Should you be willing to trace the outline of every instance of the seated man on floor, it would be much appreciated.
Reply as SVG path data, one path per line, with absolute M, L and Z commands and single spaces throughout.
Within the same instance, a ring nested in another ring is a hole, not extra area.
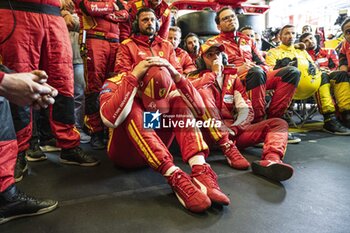
M 313 60 L 307 52 L 303 48 L 304 44 L 299 45 L 300 49 L 295 48 L 294 43 L 296 35 L 295 27 L 292 25 L 285 25 L 280 32 L 280 36 L 282 44 L 276 48 L 271 49 L 267 54 L 266 59 L 267 64 L 274 67 L 275 70 L 285 66 L 296 65 L 301 70 L 302 76 L 295 95 L 293 99 L 306 99 L 315 94 L 315 98 L 317 102 L 319 111 L 324 117 L 324 124 L 323 129 L 330 133 L 338 135 L 350 135 L 350 129 L 349 129 L 341 124 L 336 117 L 335 112 L 335 108 L 330 90 L 330 81 L 332 78 L 335 82 L 334 89 L 334 95 L 337 102 L 340 106 L 345 105 L 349 105 L 350 101 L 350 90 L 347 82 L 344 83 L 344 75 L 342 72 L 334 73 L 330 76 L 326 72 L 322 72 L 315 64 Z
M 200 131 L 197 127 L 182 127 L 178 124 L 161 128 L 160 113 L 169 113 L 172 121 L 183 122 L 189 118 L 194 119 L 193 114 L 204 115 L 204 105 L 199 94 L 189 81 L 180 74 L 181 69 L 176 60 L 174 49 L 170 43 L 156 35 L 156 20 L 155 13 L 150 8 L 141 8 L 138 12 L 134 26 L 133 35 L 122 43 L 118 51 L 115 69 L 118 75 L 106 81 L 100 95 L 101 107 L 100 111 L 104 124 L 112 129 L 108 146 L 107 153 L 116 165 L 128 168 L 143 166 L 147 164 L 165 177 L 183 206 L 193 212 L 202 212 L 209 208 L 213 202 L 228 206 L 230 200 L 220 189 L 217 183 L 217 175 L 205 161 L 209 151 Z M 183 160 L 189 163 L 192 169 L 191 177 L 174 164 L 172 156 L 168 149 L 174 134 L 179 145 Z
M 282 162 L 283 157 L 286 150 L 288 134 L 288 126 L 287 122 L 279 118 L 272 118 L 253 124 L 254 112 L 250 101 L 247 96 L 245 89 L 238 77 L 236 68 L 224 67 L 223 54 L 225 47 L 221 44 L 214 41 L 208 41 L 201 46 L 201 66 L 199 66 L 197 71 L 193 73 L 191 79 L 193 84 L 197 89 L 201 95 L 207 110 L 202 120 L 212 119 L 213 118 L 222 122 L 221 127 L 213 126 L 207 132 L 210 136 L 207 141 L 213 141 L 219 145 L 227 159 L 230 166 L 236 169 L 248 169 L 250 164 L 241 154 L 237 148 L 242 149 L 259 143 L 264 142 L 262 160 L 252 162 L 252 167 L 253 173 L 264 176 L 275 181 L 283 181 L 289 179 L 293 173 L 293 168 L 289 165 Z
M 288 108 L 292 99 L 300 79 L 300 73 L 296 67 L 286 67 L 276 70 L 266 64 L 264 59 L 258 50 L 253 40 L 238 31 L 239 25 L 238 19 L 234 11 L 229 7 L 224 7 L 216 13 L 215 21 L 220 32 L 220 34 L 209 39 L 225 45 L 227 55 L 229 64 L 234 64 L 237 68 L 239 77 L 244 85 L 249 98 L 251 100 L 254 111 L 254 124 L 265 119 L 276 118 L 281 118 Z M 267 90 L 273 90 L 274 94 L 268 107 L 265 100 Z M 299 143 L 301 139 L 289 134 L 289 143 Z
M 342 31 L 344 35 L 344 39 L 340 50 L 339 61 L 339 70 L 347 73 L 347 79 L 348 83 L 347 84 L 349 88 L 350 84 L 350 17 L 346 18 L 341 26 Z M 350 128 L 350 112 L 348 109 L 343 111 L 342 112 L 341 114 L 342 122 L 346 127 Z
M 334 93 L 336 101 L 337 107 L 342 123 L 345 127 L 350 128 L 350 78 L 346 69 L 342 70 L 336 70 L 339 66 L 339 60 L 338 55 L 335 49 L 325 48 L 321 48 L 317 43 L 315 36 L 310 33 L 305 33 L 300 36 L 299 40 L 306 45 L 306 49 L 308 53 L 322 72 L 326 72 L 328 75 L 330 80 L 326 85 L 334 88 Z M 345 116 L 349 115 L 348 117 Z

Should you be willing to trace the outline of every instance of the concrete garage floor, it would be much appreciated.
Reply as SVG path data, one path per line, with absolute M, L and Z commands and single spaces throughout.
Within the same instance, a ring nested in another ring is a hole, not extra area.
M 83 147 L 100 158 L 102 163 L 98 167 L 90 168 L 62 165 L 58 161 L 58 153 L 50 153 L 48 161 L 30 163 L 29 174 L 18 185 L 21 189 L 36 196 L 49 197 L 60 201 L 59 208 L 51 213 L 40 216 L 20 219 L 0 225 L 0 233 L 55 233 L 146 232 L 184 232 L 188 233 L 197 232 L 287 233 L 291 232 L 320 233 L 327 232 L 331 233 L 350 232 L 350 137 L 333 136 L 318 131 L 301 134 L 303 140 L 299 145 L 289 145 L 285 161 L 294 166 L 295 174 L 291 179 L 282 183 L 274 183 L 254 175 L 249 171 L 238 171 L 230 168 L 221 154 L 216 151 L 208 160 L 219 176 L 219 183 L 222 189 L 231 199 L 231 205 L 223 208 L 215 207 L 203 214 L 193 214 L 183 208 L 177 200 L 163 177 L 147 168 L 133 171 L 127 171 L 115 168 L 103 151 L 93 151 L 87 144 Z M 249 161 L 257 160 L 262 149 L 253 148 L 243 151 Z M 175 156 L 176 163 L 189 172 L 189 167 L 181 162 L 180 156 Z

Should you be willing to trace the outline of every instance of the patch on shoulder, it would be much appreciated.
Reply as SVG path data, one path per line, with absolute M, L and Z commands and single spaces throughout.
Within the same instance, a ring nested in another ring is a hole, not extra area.
M 230 94 L 225 94 L 223 98 L 223 102 L 228 104 L 232 104 L 234 101 L 234 96 Z
M 125 74 L 126 73 L 122 73 L 120 74 L 119 74 L 108 79 L 108 81 L 115 83 L 119 83 L 122 79 Z M 108 86 L 108 83 L 104 84 L 106 85 L 107 84 Z
M 123 40 L 121 44 L 126 44 L 130 42 L 131 41 L 133 41 L 129 38 L 124 40 Z

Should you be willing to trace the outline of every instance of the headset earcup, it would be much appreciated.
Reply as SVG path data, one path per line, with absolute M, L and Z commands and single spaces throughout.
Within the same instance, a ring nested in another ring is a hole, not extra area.
M 226 53 L 222 52 L 222 64 L 225 66 L 229 64 L 228 59 L 228 57 Z
M 156 21 L 156 31 L 157 33 L 160 29 L 160 23 L 158 19 Z
M 206 65 L 202 57 L 201 56 L 199 57 L 195 60 L 195 66 L 196 66 L 198 70 L 204 70 L 206 69 Z
M 137 16 L 132 24 L 132 33 L 136 34 L 137 33 L 139 32 L 138 18 Z
M 183 44 L 183 49 L 187 52 L 188 52 L 187 45 L 186 41 L 184 39 Z

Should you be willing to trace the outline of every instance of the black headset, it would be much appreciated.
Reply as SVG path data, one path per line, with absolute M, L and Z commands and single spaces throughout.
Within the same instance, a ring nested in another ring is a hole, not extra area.
M 198 71 L 201 71 L 207 69 L 204 59 L 203 60 L 202 56 L 199 56 L 195 61 L 195 66 L 196 66 Z M 222 64 L 225 66 L 229 64 L 228 61 L 228 57 L 226 53 L 222 52 L 221 51 L 222 59 Z
M 138 20 L 139 22 L 139 15 L 144 12 L 151 12 L 155 15 L 156 19 L 156 26 L 155 31 L 158 32 L 160 28 L 160 24 L 157 18 L 156 14 L 153 9 L 145 7 L 139 9 L 136 15 L 136 17 L 132 24 L 132 33 L 136 34 L 140 32 L 139 25 Z

